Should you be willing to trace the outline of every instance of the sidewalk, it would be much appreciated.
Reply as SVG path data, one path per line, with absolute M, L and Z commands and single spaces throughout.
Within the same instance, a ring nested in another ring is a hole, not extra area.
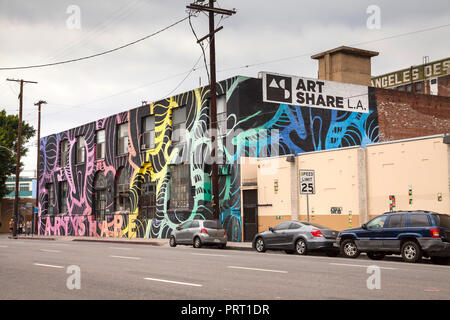
M 134 238 L 130 239 L 126 238 L 96 237 L 76 236 L 40 236 L 36 235 L 30 236 L 18 235 L 16 239 L 27 240 L 33 240 L 56 241 L 64 241 L 87 242 L 104 242 L 109 243 L 132 244 L 144 245 L 163 246 L 169 246 L 169 239 L 143 238 Z M 251 242 L 228 242 L 225 250 L 253 250 Z M 7 238 L 11 238 L 9 234 Z

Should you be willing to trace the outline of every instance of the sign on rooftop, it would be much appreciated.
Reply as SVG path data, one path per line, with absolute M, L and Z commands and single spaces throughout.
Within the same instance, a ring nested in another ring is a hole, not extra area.
M 263 101 L 267 102 L 292 105 L 335 110 L 365 113 L 369 113 L 368 91 L 368 87 L 359 85 L 330 81 L 307 78 L 269 73 L 262 73 L 263 89 Z

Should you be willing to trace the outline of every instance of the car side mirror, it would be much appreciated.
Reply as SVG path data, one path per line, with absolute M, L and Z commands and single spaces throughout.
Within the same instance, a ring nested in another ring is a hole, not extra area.
M 271 226 L 269 229 L 269 231 L 274 232 L 274 230 Z
M 367 230 L 367 224 L 364 223 L 362 226 L 363 229 Z

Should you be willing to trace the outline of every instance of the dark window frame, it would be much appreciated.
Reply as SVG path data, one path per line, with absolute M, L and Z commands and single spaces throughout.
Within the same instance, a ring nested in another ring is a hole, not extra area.
M 122 166 L 117 172 L 115 184 L 115 195 L 114 199 L 115 207 L 116 211 L 122 211 L 131 212 L 131 206 L 129 190 L 130 184 L 130 178 L 126 169 Z
M 98 130 L 96 133 L 96 160 L 100 160 L 105 159 L 106 155 L 106 132 L 103 128 L 102 130 Z M 103 141 L 100 141 L 99 143 L 99 133 L 103 133 Z
M 119 124 L 118 123 L 116 132 L 117 134 L 117 142 L 116 140 L 117 146 L 116 155 L 120 156 L 129 154 L 128 153 L 129 136 L 128 127 L 128 122 L 124 122 L 124 123 Z M 126 135 L 121 136 L 122 132 L 122 128 L 126 128 Z M 122 147 L 123 150 L 121 150 L 121 145 Z
M 107 180 L 103 172 L 98 172 L 95 176 L 94 180 L 93 199 L 93 209 L 96 221 L 101 221 L 105 220 L 106 210 L 106 198 L 107 184 Z
M 86 163 L 86 145 L 85 147 L 86 141 L 84 137 L 85 136 L 79 136 L 77 137 L 76 146 L 76 164 L 82 164 Z M 81 156 L 80 154 L 81 151 Z
M 177 165 L 170 165 L 170 173 L 171 177 L 170 184 L 170 200 L 169 209 L 189 209 L 190 191 L 190 183 L 189 179 L 190 175 L 189 166 L 188 164 L 181 164 Z
M 60 167 L 64 167 L 68 164 L 69 156 L 69 140 L 67 139 L 65 139 L 60 141 L 60 148 L 59 161 Z M 63 148 L 63 146 L 66 146 L 66 148 Z
M 69 194 L 69 186 L 67 181 L 60 181 L 59 184 L 58 196 L 59 200 L 59 212 L 60 214 L 64 214 L 68 213 L 68 207 L 67 202 Z

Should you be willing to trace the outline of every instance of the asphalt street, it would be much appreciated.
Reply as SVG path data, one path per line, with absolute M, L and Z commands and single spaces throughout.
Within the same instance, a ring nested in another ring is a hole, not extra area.
M 196 249 L 186 246 L 177 247 L 124 244 L 27 240 L 11 240 L 4 237 L 0 239 L 0 299 L 146 299 L 183 300 L 228 299 L 232 300 L 339 299 L 450 299 L 450 266 L 443 266 L 426 263 L 408 264 L 394 258 L 381 261 L 373 261 L 363 257 L 355 260 L 329 257 L 323 255 L 301 256 L 267 251 L 263 254 L 252 251 L 223 250 L 211 248 Z M 373 275 L 368 266 L 379 266 L 379 288 L 368 289 L 367 279 Z M 80 288 L 68 289 L 67 280 L 74 274 L 72 265 L 80 269 Z

